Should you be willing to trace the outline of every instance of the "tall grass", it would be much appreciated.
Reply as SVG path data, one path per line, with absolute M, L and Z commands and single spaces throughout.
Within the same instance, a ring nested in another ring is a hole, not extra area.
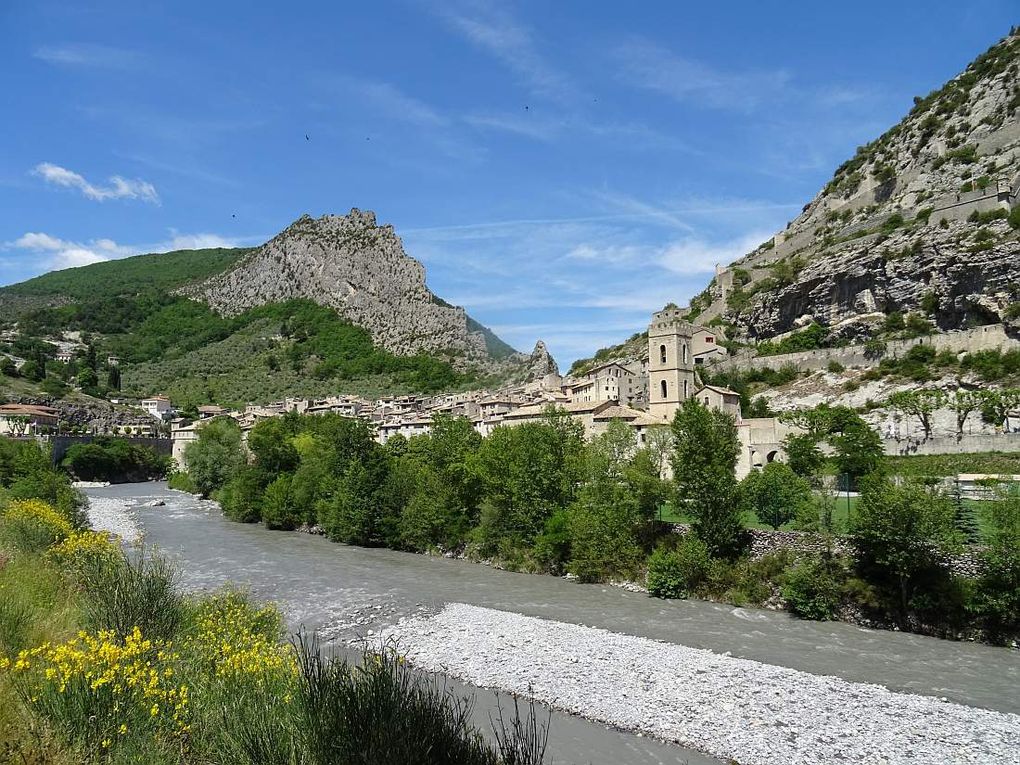
M 471 721 L 473 699 L 460 696 L 437 675 L 413 669 L 393 647 L 365 651 L 357 665 L 340 656 L 326 656 L 315 638 L 299 634 L 296 645 L 300 670 L 298 702 L 304 749 L 313 765 L 351 765 L 376 762 L 380 765 L 540 765 L 544 760 L 547 727 L 537 723 L 533 705 L 529 717 L 522 719 L 516 704 L 513 717 L 505 720 L 502 709 L 493 721 L 496 745 L 489 744 Z
M 170 640 L 178 633 L 184 614 L 184 599 L 178 589 L 179 572 L 166 558 L 141 548 L 129 554 L 119 556 L 110 563 L 99 559 L 81 568 L 79 575 L 83 590 L 82 605 L 84 626 L 94 630 L 113 630 L 118 636 L 127 636 L 137 626 L 148 639 Z

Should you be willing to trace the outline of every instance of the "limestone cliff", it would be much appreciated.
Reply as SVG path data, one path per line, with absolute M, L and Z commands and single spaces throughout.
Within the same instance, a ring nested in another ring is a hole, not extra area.
M 713 321 L 730 327 L 729 337 L 751 341 L 771 338 L 816 321 L 842 337 L 865 337 L 891 312 L 917 312 L 943 331 L 978 323 L 1017 322 L 1020 291 L 1020 214 L 1017 210 L 1020 187 L 1020 34 L 1015 32 L 975 60 L 962 74 L 925 98 L 916 98 L 914 107 L 904 119 L 841 166 L 830 181 L 785 230 L 719 274 L 707 290 L 691 303 L 701 323 Z
M 425 353 L 449 357 L 458 365 L 500 372 L 527 367 L 532 357 L 517 352 L 468 316 L 463 308 L 449 305 L 427 287 L 424 266 L 404 252 L 402 243 L 391 225 L 378 226 L 373 212 L 354 209 L 346 216 L 301 217 L 278 235 L 240 260 L 233 268 L 185 290 L 185 294 L 206 302 L 219 313 L 232 316 L 252 307 L 302 297 L 333 308 L 345 319 L 368 330 L 377 344 L 398 355 Z

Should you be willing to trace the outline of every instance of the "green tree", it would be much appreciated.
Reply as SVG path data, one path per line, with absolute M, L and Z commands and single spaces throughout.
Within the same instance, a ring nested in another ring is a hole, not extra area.
M 121 372 L 119 366 L 115 365 L 111 365 L 107 371 L 107 386 L 110 390 L 119 391 L 121 388 Z
M 80 388 L 85 391 L 93 390 L 97 388 L 99 382 L 97 373 L 87 366 L 80 368 L 77 377 L 77 381 Z
M 826 459 L 819 446 L 819 436 L 814 432 L 790 434 L 784 439 L 783 446 L 787 456 L 787 463 L 792 471 L 802 478 L 813 479 L 818 475 L 825 463 Z
M 810 486 L 807 481 L 797 475 L 789 466 L 779 462 L 774 462 L 766 464 L 762 470 L 753 470 L 741 483 L 741 490 L 749 505 L 760 522 L 767 524 L 777 531 L 781 526 L 791 521 L 801 513 L 804 505 L 811 503 L 812 498 Z
M 948 400 L 949 405 L 956 414 L 956 429 L 957 441 L 962 440 L 965 424 L 972 413 L 980 409 L 984 402 L 983 391 L 958 389 Z
M 618 574 L 629 574 L 634 570 L 640 557 L 640 549 L 636 542 L 636 533 L 640 518 L 640 509 L 636 494 L 624 478 L 636 445 L 636 439 L 630 427 L 619 420 L 613 420 L 605 431 L 591 442 L 585 452 L 585 481 L 569 511 L 569 528 L 571 544 L 571 557 L 567 568 L 583 581 L 601 581 Z
M 896 485 L 884 478 L 872 478 L 866 482 L 857 506 L 852 533 L 861 576 L 884 592 L 890 602 L 895 604 L 901 623 L 905 621 L 918 595 L 933 592 L 946 583 L 949 576 L 948 561 L 962 546 L 954 521 L 955 513 L 951 498 L 934 489 L 913 483 Z
M 292 484 L 293 478 L 290 474 L 282 474 L 266 486 L 261 501 L 261 517 L 267 528 L 288 530 L 296 528 L 301 522 L 301 517 L 293 500 Z
M 0 359 L 0 375 L 11 377 L 18 377 L 18 371 L 14 362 L 9 356 L 2 356 Z
M 244 523 L 254 523 L 262 520 L 262 500 L 269 476 L 257 466 L 244 464 L 240 466 L 218 491 L 216 497 L 225 515 L 232 520 Z
M 891 408 L 906 415 L 916 417 L 922 427 L 925 441 L 932 436 L 932 421 L 934 413 L 945 406 L 947 402 L 945 393 L 939 390 L 919 388 L 914 390 L 894 392 L 887 401 Z
M 488 549 L 530 547 L 536 535 L 543 531 L 547 519 L 557 511 L 565 509 L 573 500 L 578 480 L 583 444 L 580 434 L 568 421 L 526 423 L 518 426 L 497 428 L 482 444 L 470 462 L 472 472 L 479 480 L 483 498 L 480 531 L 483 546 Z
M 992 530 L 988 546 L 982 555 L 984 566 L 976 587 L 974 610 L 979 615 L 990 638 L 998 642 L 1005 642 L 1020 635 L 1020 495 L 1012 491 L 991 504 L 987 512 Z
M 692 397 L 686 401 L 677 412 L 672 424 L 675 445 L 673 468 L 679 505 L 693 518 L 693 530 L 715 556 L 735 556 L 746 544 L 746 536 L 741 519 L 741 508 L 735 469 L 739 448 L 735 422 L 729 414 L 716 410 L 710 410 Z
M 216 418 L 206 423 L 199 429 L 197 439 L 185 445 L 184 454 L 185 463 L 189 474 L 199 492 L 206 497 L 223 486 L 246 463 L 242 447 L 240 429 L 234 421 L 228 418 Z
M 255 459 L 256 464 L 270 475 L 293 472 L 298 467 L 299 455 L 292 441 L 300 425 L 296 415 L 289 414 L 283 417 L 269 418 L 259 422 L 250 430 L 248 438 L 248 447 Z
M 45 378 L 45 367 L 37 361 L 30 359 L 24 362 L 20 370 L 20 375 L 26 379 L 35 382 L 39 382 Z

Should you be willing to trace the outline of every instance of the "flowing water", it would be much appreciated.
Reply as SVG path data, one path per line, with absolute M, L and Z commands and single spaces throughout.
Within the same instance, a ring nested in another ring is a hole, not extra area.
M 118 507 L 129 507 L 146 540 L 178 559 L 188 590 L 214 589 L 229 583 L 247 588 L 258 598 L 277 601 L 291 623 L 342 640 L 371 635 L 405 615 L 459 602 L 652 638 L 858 682 L 878 683 L 893 690 L 942 697 L 961 704 L 1020 714 L 1020 653 L 1013 650 L 861 628 L 846 624 L 799 621 L 786 614 L 696 601 L 664 601 L 613 587 L 575 584 L 559 578 L 504 572 L 469 562 L 333 544 L 324 538 L 300 533 L 270 532 L 257 525 L 243 525 L 224 520 L 217 506 L 152 482 L 86 490 L 96 508 L 115 515 Z M 719 761 L 690 751 L 561 714 L 554 714 L 549 745 L 556 762 L 708 765 Z M 485 726 L 496 701 L 492 694 L 475 689 L 478 720 Z M 153 500 L 165 501 L 165 506 L 148 507 Z

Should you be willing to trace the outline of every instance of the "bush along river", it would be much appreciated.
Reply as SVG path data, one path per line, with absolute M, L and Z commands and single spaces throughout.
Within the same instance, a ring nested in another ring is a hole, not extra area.
M 185 588 L 198 591 L 234 584 L 279 605 L 294 628 L 303 627 L 342 645 L 361 640 L 395 642 L 417 666 L 449 675 L 476 696 L 475 713 L 482 728 L 497 707 L 493 690 L 533 697 L 554 708 L 549 746 L 553 762 L 572 763 L 759 763 L 1016 763 L 1020 742 L 1020 653 L 1009 649 L 861 628 L 845 623 L 801 621 L 787 614 L 698 601 L 662 601 L 614 587 L 577 584 L 553 577 L 505 572 L 464 561 L 340 545 L 309 534 L 276 532 L 225 520 L 216 504 L 151 483 L 87 489 L 94 524 L 133 539 L 139 535 L 177 560 Z

